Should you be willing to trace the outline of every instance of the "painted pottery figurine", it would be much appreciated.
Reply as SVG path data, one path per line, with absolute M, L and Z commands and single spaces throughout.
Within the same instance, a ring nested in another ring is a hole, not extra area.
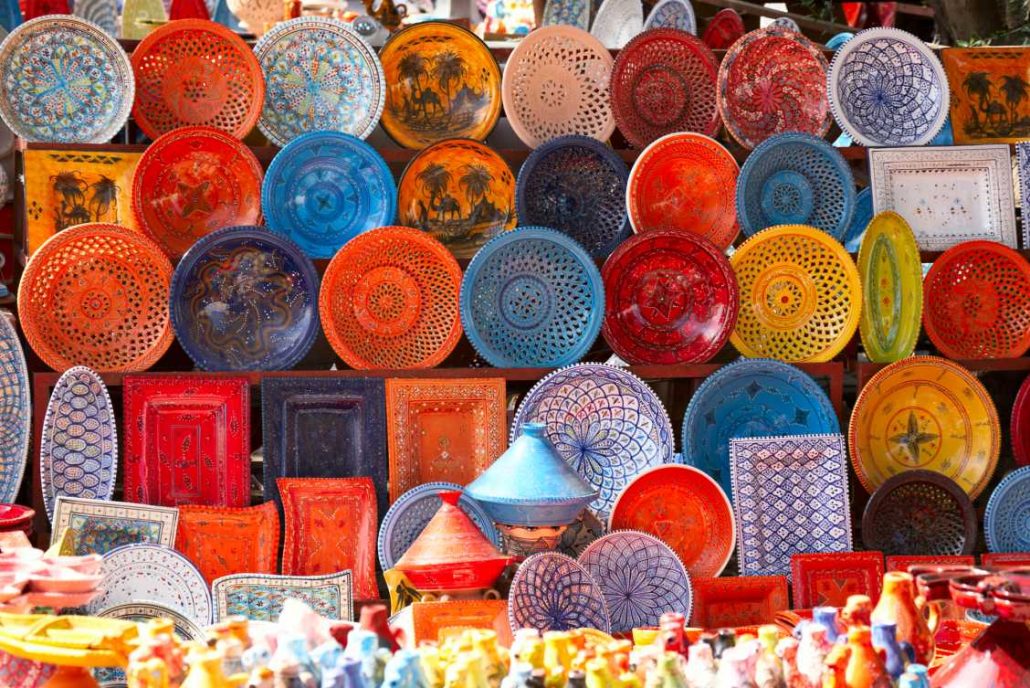
M 911 645 L 914 651 L 916 663 L 929 665 L 935 653 L 934 633 L 936 629 L 938 617 L 935 604 L 929 607 L 930 615 L 929 624 L 921 608 L 926 602 L 916 599 L 913 578 L 911 574 L 900 572 L 887 572 L 883 580 L 883 588 L 879 601 L 872 613 L 871 620 L 875 623 L 895 623 L 897 640 Z
M 882 651 L 885 667 L 892 680 L 896 681 L 905 670 L 906 659 L 904 650 L 897 640 L 895 624 L 874 622 L 872 629 L 872 642 L 874 647 Z
M 757 643 L 760 648 L 757 657 L 754 676 L 755 682 L 759 688 L 779 688 L 783 682 L 783 672 L 781 663 L 775 651 L 778 638 L 778 631 L 776 626 L 767 625 L 759 628 L 759 633 Z
M 853 626 L 849 628 L 847 644 L 850 650 L 850 654 L 845 673 L 845 677 L 848 688 L 890 688 L 892 683 L 885 667 L 882 654 L 872 644 L 870 627 Z
M 799 644 L 798 640 L 793 637 L 788 637 L 779 639 L 776 649 L 776 655 L 780 659 L 783 676 L 783 685 L 787 688 L 809 688 L 808 680 L 800 675 L 797 665 L 797 655 Z
M 721 655 L 715 684 L 720 688 L 758 688 L 753 678 L 758 654 L 754 646 L 742 644 L 726 648 Z
M 711 645 L 700 642 L 688 647 L 688 659 L 684 673 L 691 688 L 714 688 L 716 679 L 716 667 Z
M 845 606 L 841 611 L 840 616 L 840 620 L 845 630 L 845 634 L 853 627 L 869 627 L 871 624 L 871 615 L 873 607 L 872 602 L 870 597 L 866 595 L 852 595 L 847 598 Z
M 814 608 L 812 618 L 814 623 L 818 624 L 826 629 L 826 639 L 832 643 L 836 643 L 841 632 L 838 621 L 838 610 L 834 607 L 823 606 Z
M 797 667 L 799 675 L 809 688 L 815 688 L 819 686 L 824 672 L 824 664 L 833 644 L 828 641 L 826 627 L 815 623 L 803 625 L 801 640 L 797 652 Z
M 851 655 L 851 647 L 845 643 L 835 643 L 831 647 L 825 659 L 825 665 L 822 673 L 821 688 L 849 688 L 846 675 Z

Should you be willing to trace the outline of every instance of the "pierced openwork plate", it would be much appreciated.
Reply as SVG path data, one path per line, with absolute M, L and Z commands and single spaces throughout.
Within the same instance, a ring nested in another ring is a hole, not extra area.
M 663 28 L 676 29 L 691 34 L 697 34 L 696 17 L 695 12 L 689 0 L 660 0 L 653 6 L 644 23 L 644 31 Z
M 24 473 L 31 439 L 31 409 L 29 373 L 17 332 L 7 317 L 0 317 L 0 503 L 13 503 L 17 497 Z
M 601 589 L 588 572 L 573 558 L 554 552 L 542 552 L 528 557 L 518 568 L 511 583 L 508 612 L 512 631 L 530 627 L 541 633 L 552 631 L 566 631 L 582 628 L 592 628 L 608 633 L 611 628 L 607 605 Z
M 591 34 L 599 40 L 607 49 L 621 49 L 642 31 L 644 19 L 642 3 L 637 0 L 602 0 L 591 23 Z
M 984 531 L 987 547 L 992 552 L 1030 552 L 1030 467 L 1022 467 L 1006 475 L 992 493 L 987 505 L 984 520 Z
M 730 259 L 737 276 L 742 306 L 730 341 L 744 356 L 769 357 L 791 362 L 819 362 L 831 360 L 847 345 L 857 328 L 861 312 L 862 290 L 859 274 L 854 262 L 839 242 L 820 230 L 802 225 L 789 225 L 763 230 L 740 246 Z

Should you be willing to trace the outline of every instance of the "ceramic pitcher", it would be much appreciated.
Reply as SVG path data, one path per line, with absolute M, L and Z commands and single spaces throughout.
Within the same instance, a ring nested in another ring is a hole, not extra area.
M 917 599 L 912 575 L 901 572 L 888 572 L 884 577 L 882 594 L 871 615 L 872 623 L 892 623 L 896 625 L 896 636 L 898 641 L 910 644 L 914 651 L 916 663 L 929 665 L 935 653 L 934 635 L 939 617 L 933 605 L 926 605 L 921 598 Z

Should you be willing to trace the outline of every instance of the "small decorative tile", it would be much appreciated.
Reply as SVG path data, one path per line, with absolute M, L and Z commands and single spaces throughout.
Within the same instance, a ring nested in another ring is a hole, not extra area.
M 311 606 L 316 613 L 326 619 L 353 620 L 352 578 L 350 570 L 321 576 L 303 576 L 236 574 L 217 579 L 212 585 L 212 592 L 215 602 L 215 622 L 220 621 L 232 616 L 243 616 L 256 621 L 277 621 L 286 598 L 296 598 Z
M 712 629 L 774 623 L 776 613 L 789 608 L 788 585 L 786 576 L 748 576 L 717 578 L 693 578 L 694 607 L 690 622 L 693 627 Z
M 869 596 L 875 605 L 879 597 L 884 573 L 884 560 L 882 552 L 859 552 L 824 554 L 813 553 L 792 555 L 791 560 L 793 608 L 809 608 L 817 606 L 843 607 L 850 595 L 863 594 Z
M 273 574 L 277 572 L 280 537 L 280 524 L 278 510 L 272 501 L 254 507 L 232 508 L 185 505 L 180 508 L 178 530 L 175 547 L 197 566 L 209 584 L 218 578 L 236 573 Z
M 146 543 L 172 547 L 175 541 L 178 521 L 178 509 L 174 508 L 58 496 L 55 503 L 51 537 L 51 545 L 58 541 L 63 531 L 70 528 L 73 532 L 73 555 L 83 555 L 93 553 L 104 554 L 120 546 L 129 544 Z

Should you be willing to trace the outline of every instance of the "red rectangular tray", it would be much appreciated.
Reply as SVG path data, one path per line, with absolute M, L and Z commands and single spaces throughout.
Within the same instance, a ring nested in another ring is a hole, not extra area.
M 884 573 L 884 558 L 882 552 L 851 552 L 847 553 L 822 553 L 796 554 L 791 557 L 793 608 L 807 608 L 819 606 L 843 607 L 850 595 L 863 594 L 869 596 L 875 605 L 879 597 Z

